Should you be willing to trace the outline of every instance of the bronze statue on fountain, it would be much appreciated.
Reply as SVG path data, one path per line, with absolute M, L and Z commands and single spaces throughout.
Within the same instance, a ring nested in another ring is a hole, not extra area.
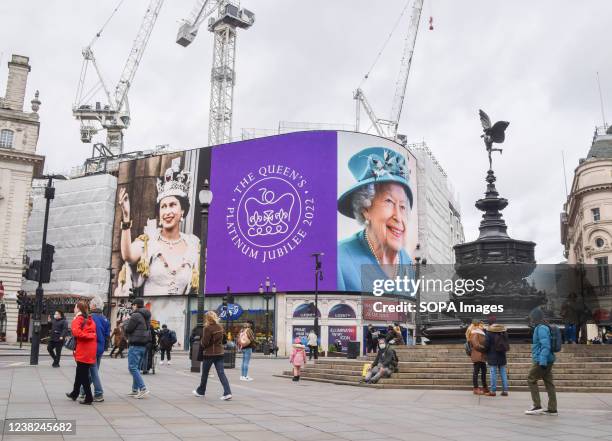
M 499 121 L 492 125 L 489 116 L 480 109 L 479 114 L 483 129 L 482 137 L 484 141 L 489 161 L 489 168 L 485 179 L 487 183 L 485 197 L 476 201 L 475 205 L 483 214 L 479 229 L 478 239 L 454 246 L 456 259 L 455 271 L 458 278 L 484 281 L 484 291 L 458 295 L 452 292 L 450 301 L 455 304 L 457 312 L 453 315 L 465 325 L 469 324 L 473 318 L 486 319 L 493 314 L 498 322 L 507 326 L 510 333 L 516 336 L 527 336 L 529 331 L 525 318 L 532 308 L 546 303 L 546 294 L 528 282 L 527 278 L 531 275 L 536 266 L 534 254 L 535 242 L 512 239 L 507 232 L 507 227 L 501 212 L 508 204 L 508 200 L 500 197 L 495 185 L 496 179 L 492 166 L 492 152 L 502 153 L 502 148 L 493 148 L 493 144 L 503 144 L 509 121 Z M 504 305 L 504 311 L 487 313 L 462 312 L 461 305 Z

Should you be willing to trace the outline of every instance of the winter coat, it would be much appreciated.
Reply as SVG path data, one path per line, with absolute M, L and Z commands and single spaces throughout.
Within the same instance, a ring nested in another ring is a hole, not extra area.
M 300 344 L 293 344 L 293 349 L 291 353 L 289 361 L 292 365 L 296 367 L 300 367 L 306 364 L 306 356 L 305 349 L 304 345 Z
M 470 357 L 473 363 L 482 362 L 486 362 L 486 338 L 485 334 L 483 330 L 479 328 L 472 329 L 469 339 L 470 345 L 472 349 Z
M 541 366 L 546 366 L 555 362 L 555 356 L 552 350 L 552 337 L 550 329 L 544 324 L 538 324 L 534 330 L 532 341 L 532 361 Z
M 202 339 L 200 343 L 200 352 L 197 360 L 201 360 L 204 358 L 210 358 L 222 356 L 224 355 L 223 339 L 224 335 L 224 329 L 218 324 L 214 323 L 206 326 L 204 328 Z
M 111 337 L 112 337 L 113 345 L 114 347 L 119 348 L 123 347 L 123 348 L 127 347 L 127 342 L 125 339 L 121 326 L 117 326 L 113 331 Z
M 97 343 L 97 357 L 103 354 L 105 350 L 106 346 L 106 339 L 110 337 L 110 323 L 104 315 L 97 313 L 92 313 L 91 316 L 94 321 L 96 325 Z
M 150 322 L 151 314 L 146 308 L 138 308 L 131 314 L 129 319 L 123 324 L 123 329 L 128 341 L 129 346 L 145 346 L 151 342 L 151 335 Z
M 486 347 L 487 349 L 486 356 L 488 364 L 492 366 L 506 366 L 507 364 L 506 351 L 498 351 L 497 349 L 499 340 L 508 340 L 508 336 L 507 333 L 502 325 L 491 325 L 486 334 Z
M 86 319 L 80 314 L 73 319 L 71 326 L 72 335 L 76 338 L 76 348 L 73 352 L 74 357 L 77 362 L 92 364 L 96 363 L 96 352 L 97 348 L 96 331 L 96 325 L 94 321 L 90 316 Z
M 308 334 L 308 346 L 318 346 L 318 338 L 315 332 Z
M 383 367 L 389 369 L 393 372 L 397 371 L 398 363 L 398 359 L 395 350 L 388 346 L 386 348 L 378 351 L 376 356 L 371 366 L 376 366 L 381 363 Z
M 63 336 L 64 338 L 68 333 L 68 326 L 67 322 L 64 318 L 58 319 L 53 318 L 51 322 L 50 340 L 54 342 L 59 342 Z
M 401 345 L 405 345 L 401 331 L 401 330 L 398 331 L 399 328 L 393 328 L 388 331 L 385 340 L 387 344 Z
M 173 346 L 176 342 L 176 334 L 172 331 L 166 328 L 167 329 L 162 329 L 159 335 L 159 345 L 162 350 L 171 350 Z

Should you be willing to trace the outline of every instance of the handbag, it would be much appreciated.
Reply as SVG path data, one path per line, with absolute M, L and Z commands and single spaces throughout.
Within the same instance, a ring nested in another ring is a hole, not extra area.
M 73 335 L 70 335 L 64 342 L 63 346 L 67 349 L 74 351 L 76 350 L 77 340 Z M 80 327 L 83 329 L 86 320 L 85 319 L 84 319 Z M 89 320 L 89 316 L 88 318 L 87 320 Z
M 466 355 L 471 356 L 472 348 L 469 342 L 466 341 L 464 344 L 464 348 L 466 353 Z

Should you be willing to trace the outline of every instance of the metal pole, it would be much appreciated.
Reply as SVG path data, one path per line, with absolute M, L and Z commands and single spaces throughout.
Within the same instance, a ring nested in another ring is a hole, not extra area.
M 414 344 L 417 345 L 419 344 L 420 336 L 420 304 L 421 290 L 418 285 L 416 295 L 416 304 L 415 325 L 414 340 L 415 340 Z M 421 259 L 417 257 L 416 259 L 416 279 L 419 280 L 420 274 L 420 261 Z
M 54 197 L 54 189 L 52 186 L 53 177 L 49 176 L 47 185 L 45 188 L 45 194 L 46 204 L 43 231 L 41 254 L 41 260 L 40 269 L 38 276 L 38 286 L 36 290 L 36 295 L 34 307 L 34 313 L 33 330 L 30 360 L 30 365 L 38 365 L 40 338 L 41 317 L 44 291 L 42 285 L 42 269 L 45 268 L 45 251 L 46 245 L 50 202 Z
M 201 206 L 201 229 L 200 234 L 201 238 L 200 257 L 200 267 L 199 288 L 197 294 L 197 321 L 196 325 L 200 336 L 203 336 L 204 314 L 205 284 L 207 237 L 209 206 L 210 205 L 202 203 Z M 199 352 L 200 342 L 199 340 L 192 343 L 191 353 L 192 357 L 191 372 L 198 373 L 200 372 L 200 363 L 197 359 L 197 353 Z M 188 313 L 190 316 L 191 312 L 188 298 Z M 207 190 L 207 181 L 205 184 L 205 190 Z
M 266 298 L 265 296 L 266 304 L 266 344 L 268 343 L 269 337 L 269 298 L 270 300 L 269 293 L 269 286 L 266 286 Z
M 110 322 L 111 318 L 112 298 L 112 282 L 114 277 L 112 265 L 107 268 L 109 271 L 109 280 L 107 298 L 107 318 Z

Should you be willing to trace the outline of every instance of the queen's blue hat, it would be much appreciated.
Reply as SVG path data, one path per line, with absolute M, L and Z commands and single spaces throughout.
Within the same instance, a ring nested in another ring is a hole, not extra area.
M 352 196 L 356 190 L 370 184 L 389 183 L 397 183 L 405 189 L 411 208 L 413 204 L 413 195 L 410 187 L 409 178 L 409 171 L 407 166 L 405 157 L 393 150 L 383 147 L 370 147 L 359 152 L 350 158 L 348 165 L 349 169 L 357 181 L 354 185 L 342 194 L 338 200 L 338 211 L 344 215 L 351 218 L 355 218 L 352 205 Z

